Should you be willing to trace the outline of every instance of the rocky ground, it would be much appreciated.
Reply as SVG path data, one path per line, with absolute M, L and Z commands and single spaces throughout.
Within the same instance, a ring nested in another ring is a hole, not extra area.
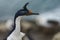
M 57 32 L 56 34 L 53 35 L 48 35 L 48 36 L 44 35 L 44 33 L 41 32 L 41 30 L 37 30 L 38 29 L 38 27 L 36 27 L 37 25 L 34 24 L 34 22 L 26 22 L 26 21 L 25 22 L 23 21 L 21 25 L 22 25 L 22 27 L 24 30 L 21 30 L 26 33 L 29 28 L 35 29 L 30 31 L 30 34 L 33 39 L 33 40 L 60 40 L 60 32 L 59 33 Z M 0 40 L 4 40 L 6 38 L 10 31 L 11 31 L 10 28 L 6 27 L 9 26 L 11 21 L 7 22 L 6 21 L 2 21 L 0 22 Z M 24 37 L 23 40 L 29 40 L 27 36 Z M 9 24 L 6 26 L 6 24 Z M 28 24 L 28 25 L 27 25 Z M 40 31 L 40 32 L 39 32 Z

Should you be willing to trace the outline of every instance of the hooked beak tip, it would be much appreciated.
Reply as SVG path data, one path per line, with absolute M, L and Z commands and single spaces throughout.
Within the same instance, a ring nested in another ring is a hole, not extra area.
M 39 15 L 39 13 L 32 13 L 32 15 Z

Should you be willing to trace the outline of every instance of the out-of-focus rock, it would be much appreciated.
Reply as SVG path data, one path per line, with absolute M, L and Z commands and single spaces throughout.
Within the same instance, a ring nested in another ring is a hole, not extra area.
M 34 26 L 35 28 L 35 24 L 31 21 L 21 20 L 21 31 L 26 33 L 29 29 L 33 29 Z
M 10 18 L 9 20 L 2 22 L 0 22 L 0 32 L 4 32 L 10 30 L 11 31 L 12 30 L 13 22 Z
M 54 35 L 52 40 L 60 40 L 60 32 L 58 32 L 58 33 Z
M 0 22 L 0 40 L 4 40 L 12 29 L 13 22 L 10 18 L 9 20 L 1 21 Z
M 13 22 L 10 18 L 9 20 L 7 20 L 6 24 L 5 24 L 7 29 L 10 30 L 14 29 L 12 28 L 13 24 Z

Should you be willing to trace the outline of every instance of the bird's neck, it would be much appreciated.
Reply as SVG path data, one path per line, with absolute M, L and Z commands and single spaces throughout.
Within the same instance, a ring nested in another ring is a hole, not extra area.
M 19 36 L 20 32 L 21 28 L 20 30 L 21 26 L 20 28 L 21 17 L 23 16 L 18 16 L 20 17 L 17 17 L 14 23 L 15 25 L 15 30 L 13 32 L 14 37 L 15 35 L 18 36 Z
M 19 16 L 19 18 L 18 16 L 14 22 L 15 28 L 13 32 L 11 34 L 7 39 L 8 40 L 22 40 L 22 38 L 25 34 L 19 31 L 21 30 L 20 27 L 21 29 L 20 25 L 21 19 L 22 16 Z
M 20 17 L 17 17 L 15 22 L 16 26 L 15 30 L 18 31 L 19 30 L 20 32 L 20 24 L 22 16 L 18 16 Z

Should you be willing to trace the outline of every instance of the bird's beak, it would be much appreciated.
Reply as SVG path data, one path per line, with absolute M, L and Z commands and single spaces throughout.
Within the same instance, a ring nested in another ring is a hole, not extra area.
M 33 13 L 30 15 L 39 15 L 39 13 Z

